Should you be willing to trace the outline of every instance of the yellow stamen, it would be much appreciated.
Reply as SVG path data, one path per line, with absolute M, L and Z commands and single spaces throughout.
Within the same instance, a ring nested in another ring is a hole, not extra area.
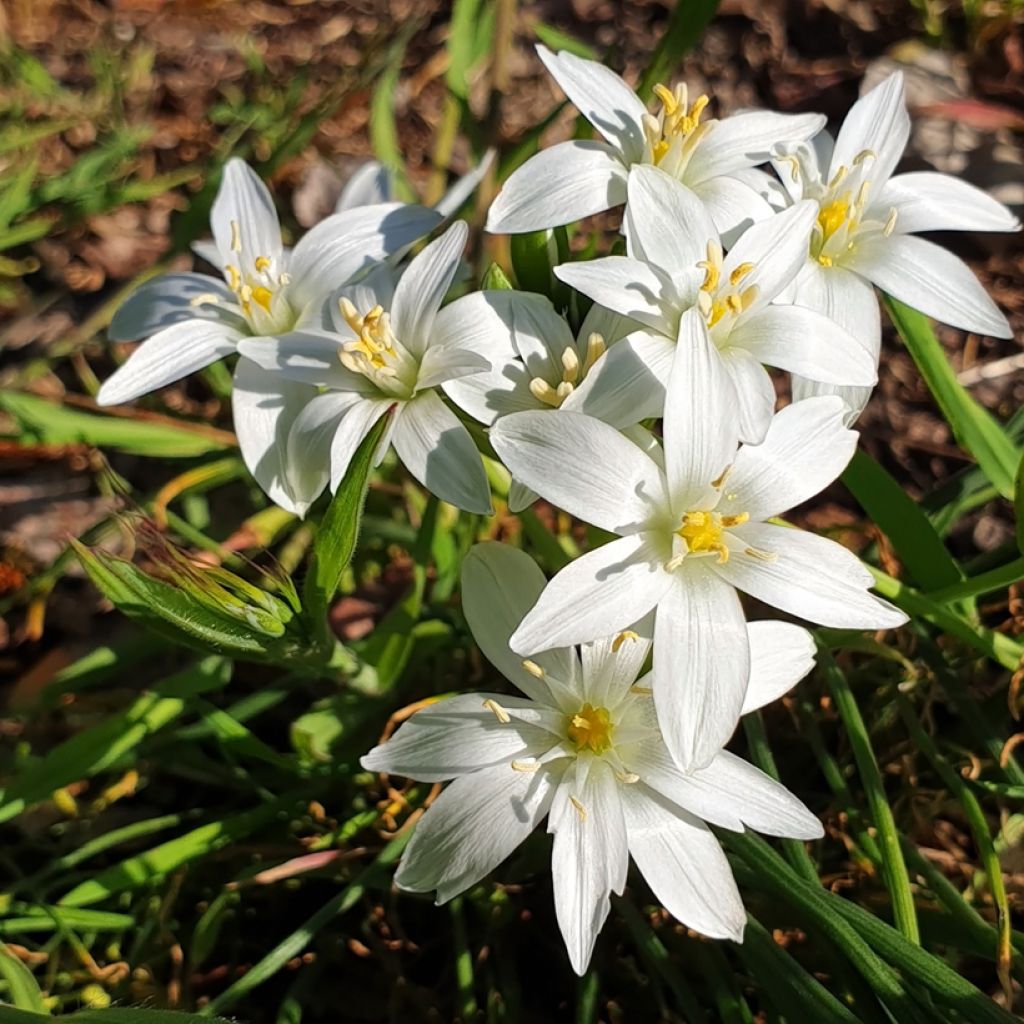
M 271 265 L 271 259 L 265 256 L 257 256 L 254 262 L 256 271 L 261 273 L 269 269 Z
M 744 554 L 763 562 L 770 562 L 775 561 L 778 557 L 776 553 L 750 547 L 744 549 Z
M 561 361 L 563 369 L 563 381 L 574 385 L 578 379 L 580 370 L 580 363 L 577 354 L 573 348 L 567 346 L 564 350 L 561 357 Z
M 511 722 L 511 717 L 506 710 L 498 702 L 493 699 L 488 699 L 483 702 L 483 707 L 492 712 L 501 724 L 507 724 Z
M 544 669 L 538 664 L 530 659 L 526 659 L 522 663 L 523 668 L 537 679 L 544 679 L 545 675 Z
M 617 653 L 626 642 L 639 640 L 639 635 L 635 632 L 631 630 L 627 630 L 620 633 L 613 641 L 611 649 L 613 653 Z
M 697 510 L 685 513 L 680 528 L 675 532 L 687 542 L 687 553 L 696 554 L 715 554 L 720 564 L 725 564 L 729 557 L 729 549 L 723 538 L 723 531 L 741 524 L 749 520 L 749 514 L 721 515 L 712 511 Z
M 625 771 L 615 773 L 617 779 L 624 784 L 631 785 L 640 781 L 640 776 L 636 773 Z
M 587 343 L 586 354 L 582 371 L 585 376 L 599 358 L 603 355 L 606 350 L 606 344 L 604 338 L 598 332 L 593 332 L 588 336 Z
M 232 251 L 241 253 L 241 245 L 239 225 L 237 221 L 233 220 L 230 222 L 231 238 L 230 247 Z
M 581 802 L 576 797 L 570 796 L 569 798 L 579 815 L 581 820 L 585 821 L 587 817 L 587 813 L 585 808 Z
M 580 710 L 569 718 L 567 733 L 569 739 L 581 750 L 589 750 L 596 754 L 602 754 L 611 747 L 611 735 L 614 727 L 607 709 L 603 707 L 596 708 L 586 702 Z
M 750 262 L 746 262 L 737 266 L 730 274 L 730 284 L 737 285 L 751 272 L 755 269 L 755 265 Z
M 513 760 L 511 764 L 512 770 L 522 773 L 536 773 L 542 766 L 540 761 L 528 761 Z

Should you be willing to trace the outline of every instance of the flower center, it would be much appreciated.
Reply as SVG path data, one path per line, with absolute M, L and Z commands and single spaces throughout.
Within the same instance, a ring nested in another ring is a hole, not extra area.
M 231 221 L 232 240 L 230 249 L 239 256 L 238 263 L 226 263 L 224 267 L 227 283 L 236 296 L 244 314 L 255 330 L 269 332 L 288 329 L 290 317 L 288 309 L 273 311 L 275 295 L 290 282 L 288 273 L 274 274 L 274 262 L 270 256 L 259 255 L 254 258 L 251 270 L 246 270 L 241 260 L 242 248 L 238 221 Z
M 732 515 L 722 515 L 713 511 L 694 510 L 683 514 L 681 526 L 675 531 L 687 544 L 687 554 L 700 555 L 715 555 L 720 564 L 725 564 L 729 557 L 729 549 L 723 538 L 723 531 L 749 521 L 749 514 L 744 512 Z
M 594 708 L 588 701 L 574 714 L 569 717 L 567 729 L 568 738 L 581 750 L 588 750 L 596 754 L 604 754 L 612 745 L 611 737 L 614 727 L 608 710 L 603 707 Z
M 534 397 L 544 404 L 554 408 L 559 408 L 606 350 L 606 345 L 602 336 L 596 332 L 589 334 L 584 361 L 581 363 L 574 347 L 567 346 L 562 353 L 560 362 L 562 369 L 561 379 L 554 384 L 538 376 L 530 381 L 529 388 Z
M 702 123 L 700 118 L 710 101 L 705 93 L 697 97 L 692 104 L 688 104 L 688 90 L 686 84 L 680 83 L 672 91 L 662 84 L 655 85 L 654 92 L 661 104 L 657 115 L 645 114 L 642 123 L 652 163 L 676 175 L 681 175 L 700 139 L 714 122 L 710 120 Z
M 696 265 L 703 270 L 705 275 L 698 294 L 698 307 L 710 329 L 727 317 L 734 318 L 746 311 L 757 298 L 758 290 L 756 285 L 741 287 L 743 281 L 755 268 L 755 264 L 749 262 L 740 264 L 732 270 L 726 283 L 722 280 L 723 260 L 723 249 L 717 241 L 709 241 L 706 250 L 706 259 Z

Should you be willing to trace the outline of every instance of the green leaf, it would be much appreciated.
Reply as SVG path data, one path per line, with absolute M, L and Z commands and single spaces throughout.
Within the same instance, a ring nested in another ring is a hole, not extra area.
M 670 15 L 666 30 L 652 56 L 637 88 L 640 98 L 646 100 L 651 96 L 655 85 L 659 83 L 669 83 L 679 76 L 681 60 L 694 46 L 717 9 L 718 0 L 678 0 Z
M 52 1024 L 56 1021 L 66 1024 L 210 1024 L 212 1017 L 166 1010 L 118 1007 L 114 1008 L 82 1010 L 72 1014 L 57 1017 L 0 1006 L 0 1024 Z M 215 1018 L 223 1024 L 229 1024 L 221 1018 Z
M 339 586 L 342 575 L 351 560 L 359 531 L 361 518 L 376 453 L 387 428 L 392 413 L 388 411 L 373 427 L 358 447 L 338 488 L 316 532 L 312 557 L 303 588 L 304 617 L 314 635 L 326 643 L 331 639 L 327 613 Z
M 40 987 L 30 969 L 8 950 L 4 944 L 0 943 L 0 976 L 7 984 L 7 997 L 18 1009 L 37 1012 L 42 1015 L 41 1019 L 49 1021 L 51 1018 L 45 1005 Z
M 82 909 L 62 908 L 53 906 L 16 904 L 11 910 L 19 916 L 7 917 L 0 921 L 0 935 L 15 935 L 68 929 L 94 931 L 126 931 L 135 927 L 136 921 L 131 915 Z
M 917 502 L 911 498 L 884 468 L 859 448 L 841 478 L 868 515 L 885 534 L 915 582 L 926 591 L 954 585 L 964 579 L 964 573 L 949 553 L 934 527 Z
M 235 444 L 232 435 L 202 424 L 176 423 L 168 419 L 155 420 L 84 412 L 25 393 L 5 389 L 0 392 L 0 408 L 12 416 L 24 434 L 23 439 L 46 444 L 86 444 L 156 458 L 186 458 L 226 449 Z
M 535 21 L 532 25 L 533 30 L 539 40 L 550 48 L 556 51 L 563 50 L 585 59 L 596 61 L 600 61 L 600 55 L 597 50 L 568 33 L 558 29 L 541 21 Z
M 372 148 L 378 159 L 392 171 L 396 196 L 406 202 L 413 202 L 416 198 L 405 177 L 403 160 L 399 143 L 395 114 L 396 93 L 409 34 L 407 29 L 394 45 L 387 65 L 377 82 L 373 91 L 370 107 L 369 130 Z M 417 23 L 413 22 L 409 26 L 414 29 Z
M 983 472 L 1002 496 L 1012 500 L 1014 493 L 1014 478 L 1021 459 L 1021 452 L 990 413 L 977 403 L 958 381 L 926 317 L 890 296 L 884 296 L 887 311 L 961 447 L 976 459 Z
M 568 308 L 571 290 L 553 274 L 553 268 L 569 259 L 568 235 L 564 227 L 512 235 L 510 239 L 510 250 L 512 266 L 519 288 L 547 296 L 558 309 Z
M 468 100 L 470 72 L 476 57 L 476 24 L 479 17 L 481 4 L 480 0 L 454 0 L 450 20 L 448 46 L 448 67 L 446 73 L 446 79 L 449 90 L 456 96 L 463 100 Z
M 1014 490 L 1015 533 L 1018 550 L 1024 555 L 1024 456 L 1021 457 L 1015 477 Z

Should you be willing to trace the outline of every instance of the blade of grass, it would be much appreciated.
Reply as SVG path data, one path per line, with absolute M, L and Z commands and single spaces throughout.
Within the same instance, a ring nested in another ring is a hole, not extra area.
M 680 0 L 672 10 L 664 34 L 658 44 L 637 87 L 637 92 L 643 100 L 649 100 L 657 83 L 670 81 L 679 75 L 681 58 L 691 50 L 714 15 L 718 5 L 718 0 Z

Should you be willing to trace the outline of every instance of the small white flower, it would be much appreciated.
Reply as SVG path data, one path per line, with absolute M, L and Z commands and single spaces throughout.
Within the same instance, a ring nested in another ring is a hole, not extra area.
M 874 578 L 848 549 L 823 537 L 765 522 L 818 493 L 838 476 L 853 454 L 857 435 L 842 425 L 843 403 L 833 395 L 797 403 L 776 414 L 761 445 L 737 447 L 736 411 L 731 387 L 698 310 L 684 312 L 666 399 L 663 454 L 655 445 L 644 450 L 609 426 L 579 413 L 519 413 L 499 419 L 490 432 L 492 444 L 513 475 L 554 504 L 582 520 L 619 535 L 619 539 L 586 553 L 559 572 L 511 639 L 513 650 L 525 656 L 555 646 L 590 641 L 626 629 L 656 608 L 654 632 L 654 697 L 661 726 L 674 757 L 686 770 L 706 764 L 736 727 L 750 670 L 746 625 L 737 590 L 808 621 L 841 628 L 885 628 L 905 623 L 906 615 L 867 592 Z
M 999 337 L 1011 337 L 1008 322 L 963 261 L 936 244 L 912 236 L 921 231 L 1019 231 L 1021 224 L 1006 207 L 968 183 L 936 172 L 915 172 L 892 176 L 906 146 L 910 130 L 902 73 L 896 72 L 861 98 L 851 109 L 833 146 L 824 132 L 812 145 L 780 145 L 774 164 L 792 201 L 812 200 L 817 205 L 817 220 L 807 261 L 789 298 L 833 317 L 870 349 L 877 363 L 881 337 L 879 309 L 872 284 L 931 317 L 961 329 Z M 840 388 L 804 381 L 802 370 L 794 384 L 797 395 L 842 393 L 857 414 L 869 398 L 870 388 Z
M 804 264 L 817 207 L 807 201 L 750 226 L 725 256 L 719 234 L 696 194 L 656 167 L 638 165 L 629 172 L 624 226 L 628 254 L 556 266 L 555 275 L 591 298 L 643 326 L 610 352 L 601 382 L 592 384 L 591 402 L 600 400 L 603 389 L 612 386 L 623 406 L 641 407 L 663 396 L 684 311 L 696 307 L 704 317 L 717 352 L 735 388 L 741 440 L 755 444 L 763 438 L 775 407 L 775 388 L 762 363 L 835 384 L 874 384 L 876 377 L 875 358 L 829 317 L 810 309 L 772 302 L 792 283 Z
M 463 566 L 464 610 L 482 652 L 526 697 L 472 693 L 443 700 L 416 713 L 385 743 L 362 758 L 363 767 L 431 782 L 455 779 L 420 820 L 395 877 L 399 887 L 418 892 L 436 891 L 438 904 L 449 900 L 493 871 L 548 816 L 548 831 L 554 833 L 552 868 L 556 915 L 574 970 L 583 975 L 609 910 L 611 892 L 622 893 L 631 856 L 657 898 L 681 923 L 713 938 L 741 940 L 746 916 L 728 862 L 705 821 L 737 832 L 749 827 L 770 835 L 812 840 L 824 834 L 819 821 L 786 788 L 738 757 L 720 750 L 704 769 L 687 776 L 673 762 L 657 729 L 645 680 L 634 684 L 651 642 L 632 631 L 572 649 L 553 650 L 523 663 L 507 647 L 510 633 L 544 588 L 544 576 L 527 555 L 505 544 L 478 544 Z M 749 626 L 752 668 L 743 711 L 754 710 L 790 689 L 813 665 L 813 642 L 802 628 L 778 622 L 758 622 Z
M 480 456 L 468 432 L 436 393 L 436 386 L 454 378 L 489 369 L 489 361 L 468 346 L 475 326 L 459 300 L 439 309 L 458 266 L 468 230 L 461 220 L 416 256 L 395 286 L 393 271 L 382 265 L 355 284 L 341 289 L 329 307 L 335 331 L 309 331 L 283 338 L 249 338 L 239 343 L 239 352 L 267 372 L 292 380 L 298 385 L 326 389 L 307 401 L 290 428 L 282 462 L 294 503 L 303 513 L 329 483 L 332 493 L 343 479 L 356 448 L 381 416 L 391 410 L 391 423 L 378 457 L 393 444 L 402 462 L 419 482 L 440 498 L 470 512 L 489 513 L 491 508 L 489 487 Z
M 598 63 L 563 52 L 556 54 L 539 45 L 536 51 L 564 92 L 606 141 L 571 140 L 543 150 L 511 174 L 489 212 L 487 231 L 519 233 L 566 224 L 626 202 L 627 170 L 636 164 L 653 164 L 694 190 L 705 204 L 718 229 L 724 234 L 772 212 L 763 194 L 772 188 L 767 176 L 750 170 L 767 161 L 778 143 L 808 140 L 824 126 L 825 118 L 816 114 L 788 115 L 760 111 L 739 113 L 719 121 L 704 115 L 710 98 L 703 95 L 690 100 L 685 85 L 655 88 L 662 108 L 653 116 L 629 86 L 615 73 Z

